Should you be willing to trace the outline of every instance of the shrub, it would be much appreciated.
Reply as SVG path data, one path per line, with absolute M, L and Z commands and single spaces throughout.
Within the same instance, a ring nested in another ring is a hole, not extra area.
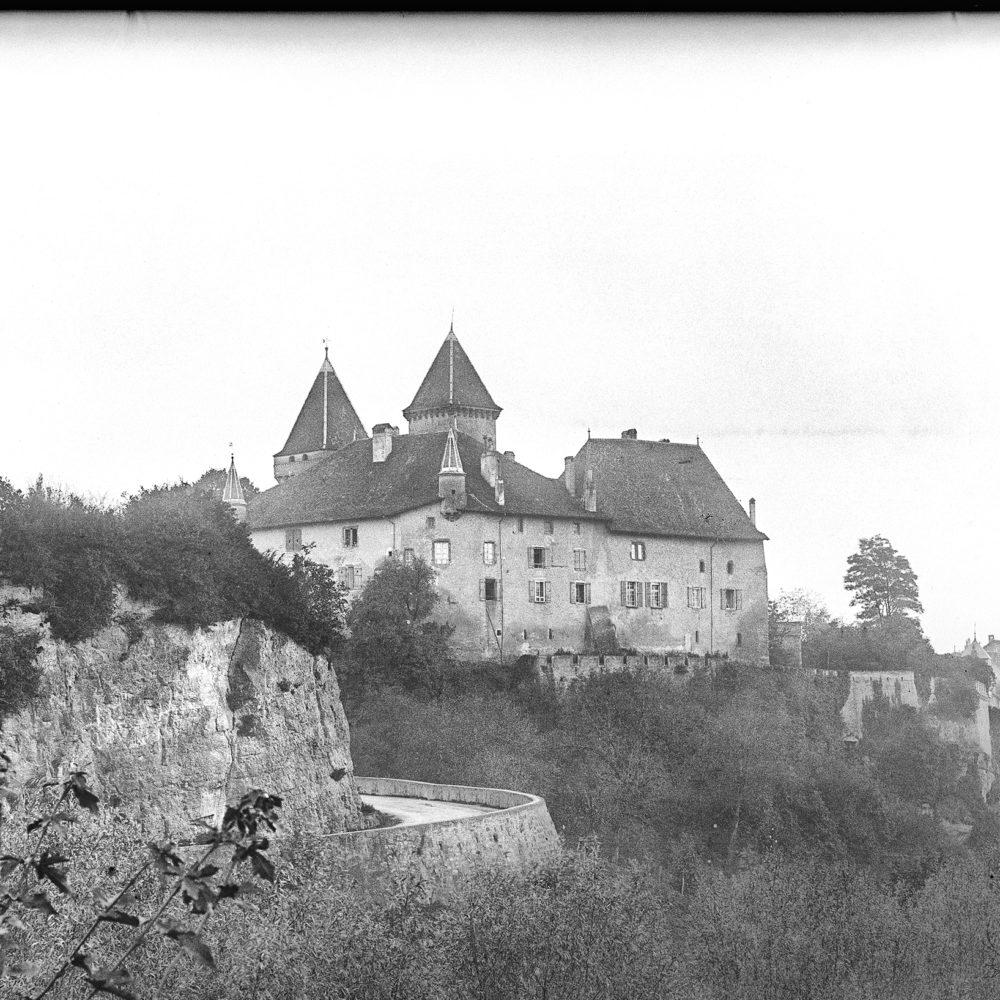
M 15 714 L 25 707 L 37 695 L 41 676 L 41 669 L 35 661 L 39 649 L 40 633 L 37 629 L 17 629 L 7 623 L 0 623 L 0 726 L 4 717 Z

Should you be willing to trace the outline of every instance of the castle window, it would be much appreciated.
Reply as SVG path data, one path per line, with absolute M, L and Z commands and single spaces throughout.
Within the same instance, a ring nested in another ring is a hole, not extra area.
M 695 609 L 704 609 L 706 604 L 706 592 L 704 587 L 687 587 L 687 607 Z
M 632 560 L 645 560 L 646 556 L 646 548 L 644 543 L 640 541 L 632 541 L 630 547 L 630 556 Z
M 494 603 L 497 599 L 497 580 L 494 578 L 486 578 L 480 581 L 480 600 Z
M 656 609 L 662 609 L 668 607 L 668 586 L 666 582 L 647 582 L 645 586 L 646 588 L 646 603 L 648 607 Z
M 289 456 L 289 462 L 295 462 L 296 460 L 296 456 L 294 455 Z
M 300 457 L 302 461 L 307 461 L 310 459 L 309 458 L 308 454 L 304 454 Z
M 546 564 L 546 547 L 532 547 L 528 546 L 528 561 L 530 566 L 534 568 L 545 568 Z
M 343 546 L 350 548 L 357 547 L 358 543 L 358 528 L 355 526 L 343 528 Z
M 290 528 L 285 530 L 285 547 L 286 551 L 298 551 L 302 549 L 302 539 L 301 528 Z
M 483 561 L 485 565 L 491 565 L 495 564 L 496 558 L 496 546 L 494 541 L 485 541 L 483 544 Z
M 736 642 L 736 646 L 738 647 L 742 646 L 742 633 L 737 631 Z
M 589 605 L 591 602 L 591 587 L 590 583 L 582 582 L 572 582 L 570 585 L 570 603 L 575 604 L 582 604 Z
M 340 567 L 337 571 L 337 582 L 342 586 L 350 590 L 355 589 L 359 582 L 360 571 L 356 572 L 356 568 L 351 565 Z
M 699 631 L 700 630 L 696 630 L 695 633 L 695 643 L 697 644 L 700 642 Z
M 528 633 L 526 629 L 522 631 L 523 640 L 527 641 L 528 637 Z
M 548 631 L 548 637 L 549 641 L 553 641 L 554 635 L 553 629 L 549 628 Z
M 578 572 L 586 571 L 587 567 L 587 553 L 585 549 L 573 549 L 573 569 Z
M 699 560 L 699 572 L 704 573 L 706 569 L 706 564 L 704 560 Z
M 554 523 L 550 520 L 545 520 L 544 523 L 544 533 L 552 535 L 554 532 Z
M 727 588 L 720 590 L 720 609 L 727 611 L 733 611 L 742 609 L 742 591 L 735 589 Z
M 426 518 L 426 529 L 434 529 L 435 525 L 435 519 L 432 515 Z
M 727 562 L 727 574 L 732 575 L 734 571 L 734 562 L 731 560 Z
M 573 522 L 573 530 L 575 534 L 580 534 L 581 528 L 580 522 Z
M 643 598 L 643 589 L 641 581 L 621 581 L 621 603 L 623 607 L 634 608 L 641 607 Z
M 524 529 L 524 519 L 521 517 L 517 518 L 515 530 L 518 533 L 523 533 Z
M 405 548 L 403 554 L 403 564 L 406 566 L 411 566 L 414 561 L 415 554 L 413 548 Z
M 533 603 L 547 603 L 549 600 L 549 585 L 548 581 L 529 581 L 529 601 Z
M 447 566 L 450 562 L 450 540 L 434 540 L 432 548 L 432 559 L 435 566 Z

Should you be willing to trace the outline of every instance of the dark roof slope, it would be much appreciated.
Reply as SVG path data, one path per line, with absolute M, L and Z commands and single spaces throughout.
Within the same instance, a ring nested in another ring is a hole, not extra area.
M 730 540 L 763 540 L 767 537 L 752 525 L 748 516 L 699 446 L 628 439 L 592 439 L 581 448 L 574 461 L 576 492 L 582 496 L 588 462 L 592 468 L 597 494 L 597 512 L 611 519 L 613 531 Z
M 438 502 L 438 475 L 448 432 L 397 436 L 385 463 L 373 463 L 371 441 L 358 441 L 321 459 L 305 471 L 258 495 L 249 503 L 248 524 L 253 529 L 313 523 L 386 517 Z M 457 439 L 466 478 L 469 511 L 570 518 L 580 520 L 596 517 L 584 510 L 580 500 L 569 494 L 560 480 L 549 479 L 508 458 L 500 458 L 505 490 L 505 507 L 496 504 L 494 489 L 481 477 L 480 462 L 483 446 L 473 438 L 459 433 Z
M 338 449 L 357 439 L 367 438 L 367 433 L 332 366 L 327 357 L 315 379 L 283 448 L 277 455 L 281 456 L 318 451 L 325 448 Z M 327 425 L 325 443 L 323 422 L 324 386 L 325 385 Z
M 446 338 L 425 376 L 412 402 L 402 413 L 409 420 L 411 412 L 452 406 L 458 406 L 492 410 L 499 414 L 501 409 L 493 400 L 472 363 L 452 330 Z

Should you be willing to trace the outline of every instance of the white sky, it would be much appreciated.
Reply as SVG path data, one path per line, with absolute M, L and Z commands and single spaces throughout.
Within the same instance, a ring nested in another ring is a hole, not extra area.
M 446 332 L 453 306 L 457 333 L 500 406 L 499 445 L 551 476 L 587 435 L 612 436 L 634 425 L 642 437 L 700 442 L 741 501 L 757 496 L 759 525 L 767 532 L 771 592 L 802 585 L 821 594 L 835 613 L 849 614 L 841 576 L 859 537 L 880 531 L 908 556 L 919 577 L 927 632 L 939 650 L 1000 628 L 997 428 L 1000 20 L 990 17 L 777 18 L 203 18 L 1 15 L 0 29 L 0 474 L 25 487 L 36 475 L 100 498 L 224 465 L 233 439 L 239 468 L 262 487 L 322 358 L 321 338 L 364 423 L 398 422 Z

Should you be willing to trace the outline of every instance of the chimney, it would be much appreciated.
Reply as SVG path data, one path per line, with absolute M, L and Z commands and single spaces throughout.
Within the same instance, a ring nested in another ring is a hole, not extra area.
M 592 470 L 588 469 L 586 475 L 586 480 L 584 496 L 584 504 L 587 511 L 592 513 L 596 513 L 596 489 L 593 482 L 593 474 Z
M 515 458 L 515 452 L 508 450 L 503 453 L 503 457 L 514 462 Z
M 398 428 L 387 423 L 381 423 L 373 426 L 372 437 L 372 463 L 383 463 L 391 452 L 393 445 L 393 437 L 399 434 Z
M 637 430 L 634 428 L 633 428 L 622 431 L 621 436 L 622 439 L 635 440 L 637 439 Z
M 756 525 L 756 503 L 755 498 L 750 498 L 749 503 L 749 516 L 751 523 L 755 528 Z
M 564 460 L 565 465 L 563 479 L 565 487 L 570 494 L 575 494 L 575 477 L 574 456 L 567 456 Z
M 488 447 L 483 452 L 481 456 L 481 474 L 483 479 L 492 487 L 496 487 L 497 482 L 500 475 L 499 468 L 499 455 L 494 449 Z M 487 439 L 487 445 L 489 445 L 489 439 Z
M 988 637 L 988 643 L 992 643 L 996 640 L 993 634 L 990 634 Z
M 497 463 L 497 477 L 494 485 L 495 493 L 495 501 L 501 507 L 505 505 L 504 482 L 502 476 L 502 470 L 499 465 L 499 460 Z

